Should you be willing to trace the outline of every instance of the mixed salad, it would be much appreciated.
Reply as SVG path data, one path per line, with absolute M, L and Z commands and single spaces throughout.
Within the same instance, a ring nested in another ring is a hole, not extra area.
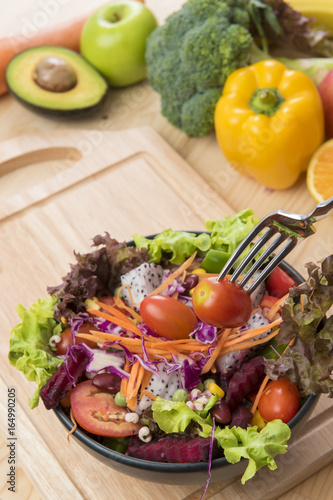
M 286 452 L 290 431 L 288 424 L 308 395 L 325 392 L 333 397 L 333 381 L 330 375 L 333 369 L 333 316 L 322 321 L 333 302 L 333 254 L 319 265 L 307 264 L 309 278 L 301 286 L 278 267 L 250 298 L 238 285 L 233 286 L 226 280 L 216 289 L 216 276 L 237 246 L 256 223 L 251 210 L 247 209 L 232 217 L 206 222 L 207 234 L 166 230 L 151 239 L 135 234 L 133 246 L 118 242 L 107 234 L 93 238 L 94 251 L 83 255 L 75 254 L 76 261 L 60 285 L 48 288 L 48 298 L 40 298 L 28 309 L 18 306 L 21 322 L 11 331 L 9 361 L 30 380 L 37 383 L 36 391 L 29 401 L 31 408 L 37 407 L 40 397 L 48 410 L 62 405 L 74 423 L 105 446 L 134 457 L 161 462 L 207 462 L 209 471 L 213 459 L 223 456 L 232 464 L 247 458 L 248 466 L 242 478 L 243 483 L 264 465 L 276 469 L 275 455 Z

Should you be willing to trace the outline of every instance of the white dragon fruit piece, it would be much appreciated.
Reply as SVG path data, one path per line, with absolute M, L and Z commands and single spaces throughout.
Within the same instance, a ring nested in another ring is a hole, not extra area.
M 152 263 L 144 263 L 136 268 L 121 276 L 121 285 L 128 285 L 130 288 L 134 303 L 135 306 L 141 303 L 141 301 L 158 287 L 162 283 L 163 271 L 162 266 Z M 123 290 L 123 297 L 129 304 L 131 303 L 129 291 L 125 288 Z
M 174 371 L 168 374 L 162 369 L 167 366 L 163 363 L 158 365 L 159 371 L 159 377 L 157 374 L 153 374 L 150 380 L 146 389 L 154 395 L 159 396 L 167 400 L 172 400 L 172 397 L 175 391 L 182 388 L 181 382 L 177 371 Z M 138 401 L 136 412 L 140 414 L 145 410 L 151 406 L 152 400 L 148 396 L 144 395 L 141 400 L 139 398 Z
M 254 308 L 258 307 L 266 291 L 265 283 L 263 281 L 253 292 L 251 295 L 252 307 Z M 260 274 L 260 271 L 256 271 L 253 275 L 253 277 L 248 281 L 244 287 L 247 290 L 253 282 L 257 279 Z
M 223 375 L 228 377 L 232 375 L 235 371 L 239 369 L 244 362 L 249 360 L 254 356 L 257 349 L 256 346 L 252 348 L 247 348 L 243 349 L 219 356 L 216 358 L 215 364 L 217 371 Z M 246 330 L 252 329 L 269 324 L 269 321 L 262 313 L 260 309 L 252 314 L 249 320 L 240 330 L 245 333 Z M 255 337 L 256 341 L 257 340 L 264 338 L 272 331 L 269 330 Z

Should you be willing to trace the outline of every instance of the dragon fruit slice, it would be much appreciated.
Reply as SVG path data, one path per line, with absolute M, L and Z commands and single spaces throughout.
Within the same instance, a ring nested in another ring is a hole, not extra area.
M 172 397 L 175 391 L 182 387 L 177 370 L 168 374 L 164 369 L 166 366 L 164 362 L 158 365 L 159 370 L 159 374 L 153 374 L 151 378 L 147 387 L 147 390 L 153 394 L 167 400 L 172 400 Z M 136 412 L 140 414 L 145 410 L 151 406 L 152 400 L 145 395 L 138 402 Z
M 121 276 L 121 285 L 128 285 L 130 288 L 134 303 L 136 305 L 140 304 L 143 299 L 157 288 L 161 284 L 163 275 L 163 270 L 162 266 L 152 263 L 144 263 L 136 268 Z M 130 295 L 127 289 L 125 287 L 123 291 L 123 298 L 130 304 Z
M 253 358 L 256 353 L 258 349 L 255 347 L 253 348 L 248 348 L 222 355 L 218 357 L 215 363 L 217 369 L 220 374 L 229 378 L 240 368 L 243 363 Z M 240 331 L 244 332 L 247 330 L 252 329 L 269 324 L 269 320 L 263 315 L 261 309 L 253 313 L 250 318 L 248 322 L 242 327 L 241 327 Z M 256 337 L 258 340 L 266 337 L 272 330 L 268 330 L 268 331 L 261 334 Z
M 157 462 L 176 463 L 200 462 L 202 461 L 207 462 L 209 458 L 210 444 L 210 438 L 184 436 L 178 435 L 168 435 L 165 437 L 153 440 L 148 443 L 144 443 L 136 437 L 132 437 L 126 454 L 138 458 Z M 218 451 L 217 441 L 214 438 L 212 458 L 216 458 Z
M 263 282 L 258 286 L 256 288 L 251 295 L 251 299 L 253 308 L 254 308 L 258 307 L 266 291 L 265 283 Z M 247 290 L 252 284 L 258 278 L 261 273 L 260 271 L 256 271 L 253 275 L 251 279 L 245 284 L 244 288 Z

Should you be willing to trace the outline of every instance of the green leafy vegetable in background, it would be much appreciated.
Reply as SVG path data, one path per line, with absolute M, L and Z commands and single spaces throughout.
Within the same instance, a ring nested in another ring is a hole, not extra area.
M 53 319 L 53 313 L 55 304 L 57 299 L 51 297 L 47 299 L 38 299 L 36 303 L 30 308 L 26 309 L 21 305 L 18 306 L 17 311 L 22 321 L 14 327 L 11 333 L 10 340 L 9 360 L 12 365 L 24 373 L 25 377 L 30 381 L 34 381 L 37 385 L 37 389 L 29 401 L 30 408 L 34 408 L 38 405 L 39 395 L 39 391 L 53 373 L 62 362 L 62 360 L 54 356 L 49 344 L 50 338 L 54 335 L 60 335 L 62 328 L 61 324 L 57 322 Z
M 237 69 L 273 57 L 270 52 L 273 47 L 289 47 L 287 52 L 281 52 L 288 57 L 279 60 L 289 68 L 304 72 L 318 84 L 333 67 L 333 35 L 329 30 L 311 27 L 311 20 L 305 17 L 282 0 L 187 0 L 181 9 L 168 17 L 163 25 L 155 29 L 147 39 L 146 50 L 146 59 L 149 84 L 161 95 L 161 111 L 171 124 L 181 129 L 189 136 L 205 136 L 214 130 L 214 110 L 228 76 Z M 293 59 L 289 58 L 290 46 L 302 51 L 302 57 Z M 331 56 L 326 58 L 314 57 L 320 55 Z

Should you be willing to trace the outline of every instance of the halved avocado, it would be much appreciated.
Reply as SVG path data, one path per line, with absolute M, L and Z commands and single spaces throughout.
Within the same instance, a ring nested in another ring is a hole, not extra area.
M 10 93 L 24 105 L 34 111 L 59 116 L 72 116 L 77 117 L 97 110 L 104 101 L 108 91 L 108 85 L 106 81 L 82 56 L 71 50 L 55 46 L 41 46 L 26 50 L 16 55 L 9 63 L 6 72 L 6 82 Z

